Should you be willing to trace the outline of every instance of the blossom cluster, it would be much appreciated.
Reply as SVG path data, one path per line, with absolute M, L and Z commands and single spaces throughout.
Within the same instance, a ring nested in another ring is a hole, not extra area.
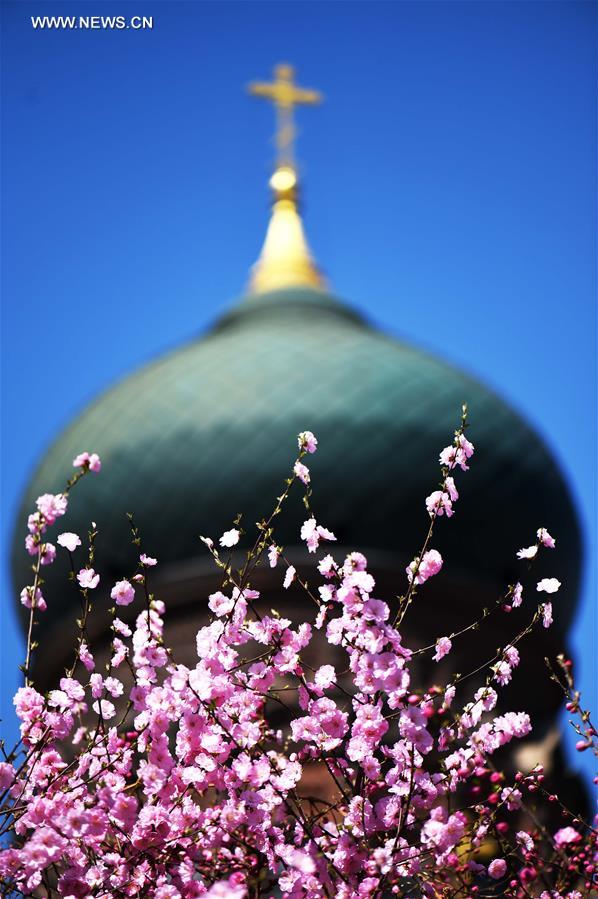
M 530 609 L 530 622 L 487 664 L 485 683 L 472 689 L 464 675 L 456 675 L 443 686 L 419 687 L 412 676 L 415 651 L 407 645 L 399 626 L 418 589 L 443 569 L 441 553 L 429 546 L 436 518 L 452 516 L 458 495 L 454 477 L 457 467 L 466 473 L 475 448 L 465 436 L 466 414 L 452 444 L 440 452 L 442 482 L 424 503 L 431 520 L 427 538 L 407 569 L 403 593 L 398 602 L 380 599 L 365 556 L 356 551 L 338 559 L 326 551 L 337 537 L 310 512 L 299 533 L 308 553 L 320 552 L 315 590 L 300 578 L 273 537 L 273 517 L 260 524 L 257 540 L 242 570 L 232 568 L 232 552 L 244 535 L 237 523 L 217 540 L 202 538 L 224 575 L 222 587 L 207 598 L 209 613 L 196 632 L 197 661 L 191 666 L 178 663 L 164 639 L 165 604 L 149 592 L 148 580 L 158 560 L 141 552 L 136 568 L 109 586 L 112 639 L 107 667 L 97 664 L 86 630 L 86 612 L 102 578 L 93 566 L 93 530 L 86 559 L 80 536 L 63 531 L 55 542 L 70 555 L 84 607 L 74 664 L 45 696 L 33 686 L 29 643 L 24 683 L 14 696 L 22 743 L 0 763 L 3 832 L 13 840 L 0 854 L 0 876 L 7 891 L 33 896 L 174 899 L 268 896 L 353 899 L 391 895 L 468 897 L 479 895 L 578 899 L 591 893 L 596 832 L 562 807 L 562 825 L 551 831 L 525 814 L 528 804 L 542 794 L 544 773 L 540 766 L 510 778 L 500 770 L 502 748 L 531 734 L 531 720 L 524 710 L 499 710 L 499 689 L 508 683 L 521 658 L 518 643 L 534 625 L 550 625 L 549 601 Z M 48 612 L 41 588 L 40 566 L 51 564 L 57 552 L 45 534 L 67 511 L 69 485 L 64 494 L 40 496 L 28 524 L 27 551 L 36 557 L 35 578 L 20 597 L 31 613 Z M 313 620 L 297 624 L 280 612 L 265 610 L 249 578 L 262 557 L 280 573 L 281 587 L 299 586 L 314 602 Z M 275 515 L 294 484 L 310 485 L 310 473 L 303 460 L 318 448 L 310 431 L 299 434 L 299 454 Z M 316 639 L 325 640 L 336 663 L 309 667 L 309 648 Z M 450 634 L 424 649 L 435 663 L 449 657 L 458 634 Z M 98 455 L 83 453 L 73 461 L 80 475 L 101 470 Z M 556 542 L 542 527 L 535 548 L 518 553 L 527 562 Z M 523 606 L 523 586 L 509 586 L 497 609 Z M 268 714 L 273 705 L 284 706 L 290 722 L 288 729 L 275 730 Z M 306 774 L 316 766 L 321 786 L 318 796 L 306 789 Z M 537 583 L 539 593 L 555 594 L 561 584 L 551 577 Z M 586 719 L 582 736 L 593 746 L 595 733 Z M 124 621 L 119 609 L 137 604 L 136 614 Z M 570 693 L 571 710 L 579 709 L 579 697 Z

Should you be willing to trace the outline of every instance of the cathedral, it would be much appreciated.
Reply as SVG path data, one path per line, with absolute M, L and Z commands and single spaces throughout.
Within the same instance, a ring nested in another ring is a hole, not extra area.
M 137 556 L 126 513 L 133 513 L 146 552 L 159 559 L 151 590 L 167 604 L 167 637 L 179 660 L 193 665 L 196 629 L 207 619 L 207 596 L 219 587 L 220 576 L 199 536 L 219 537 L 242 512 L 242 527 L 249 533 L 270 513 L 296 455 L 296 434 L 309 429 L 317 435 L 320 451 L 310 460 L 314 514 L 336 535 L 335 558 L 355 549 L 366 554 L 376 581 L 376 595 L 390 602 L 405 589 L 405 567 L 418 551 L 429 523 L 424 498 L 438 486 L 438 452 L 450 441 L 466 402 L 476 454 L 469 473 L 459 481 L 461 500 L 454 520 L 438 520 L 433 541 L 445 560 L 443 573 L 420 592 L 403 625 L 405 644 L 421 647 L 474 621 L 513 583 L 525 576 L 525 563 L 516 560 L 516 550 L 533 542 L 539 526 L 558 529 L 558 550 L 550 559 L 550 574 L 563 582 L 553 629 L 536 629 L 522 650 L 522 665 L 500 699 L 507 708 L 528 710 L 534 724 L 534 743 L 518 750 L 558 772 L 562 766 L 557 717 L 563 697 L 548 680 L 544 658 L 562 652 L 577 600 L 581 562 L 580 527 L 567 485 L 545 443 L 513 409 L 485 386 L 439 359 L 372 327 L 358 309 L 338 298 L 321 273 L 307 243 L 301 214 L 299 170 L 294 157 L 293 107 L 319 103 L 320 93 L 297 87 L 291 66 L 280 65 L 272 82 L 251 84 L 249 93 L 272 102 L 277 114 L 277 160 L 270 181 L 273 206 L 261 254 L 251 270 L 245 293 L 208 332 L 135 372 L 99 397 L 60 435 L 41 462 L 25 493 L 15 529 L 13 566 L 16 594 L 30 580 L 29 561 L 23 547 L 26 517 L 39 494 L 64 489 L 74 455 L 84 450 L 98 452 L 103 462 L 101 477 L 88 476 L 72 493 L 65 528 L 84 537 L 94 521 L 98 529 L 95 564 L 103 576 L 90 626 L 98 656 L 109 651 L 109 586 L 132 572 Z M 35 680 L 40 689 L 51 688 L 70 659 L 79 607 L 77 589 L 68 581 L 66 561 L 61 557 L 44 576 L 49 610 L 36 627 Z M 512 616 L 504 614 L 451 655 L 451 666 L 464 673 L 486 660 L 516 632 Z M 277 526 L 276 540 L 304 578 L 315 577 L 298 535 L 306 513 L 299 495 L 290 499 Z M 280 572 L 263 566 L 254 578 L 265 605 L 303 616 L 298 591 L 282 592 Z M 443 674 L 440 667 L 421 671 L 422 684 Z

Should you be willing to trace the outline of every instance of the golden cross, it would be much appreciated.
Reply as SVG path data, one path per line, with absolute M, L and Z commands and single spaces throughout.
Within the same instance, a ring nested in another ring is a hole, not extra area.
M 294 107 L 299 104 L 310 105 L 318 105 L 324 99 L 320 92 L 295 86 L 293 79 L 294 75 L 294 68 L 287 64 L 278 64 L 274 70 L 274 79 L 273 83 L 254 82 L 249 85 L 248 90 L 250 94 L 270 100 L 274 103 L 277 115 L 276 145 L 278 152 L 278 165 L 293 165 L 293 145 L 296 134 L 293 118 Z

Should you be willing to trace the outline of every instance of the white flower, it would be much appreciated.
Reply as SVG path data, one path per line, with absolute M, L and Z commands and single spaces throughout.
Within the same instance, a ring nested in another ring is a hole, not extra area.
M 532 559 L 537 555 L 538 549 L 537 544 L 529 547 L 521 549 L 517 553 L 517 558 L 522 559 Z
M 278 547 L 273 543 L 268 550 L 268 558 L 271 569 L 272 568 L 276 567 L 280 553 Z
M 295 578 L 296 570 L 293 566 L 289 566 L 287 569 L 284 580 L 283 584 L 283 588 L 288 589 L 288 588 Z
M 219 542 L 220 546 L 229 548 L 234 546 L 239 542 L 240 533 L 238 529 L 232 528 L 224 533 L 220 538 Z
M 80 570 L 77 575 L 77 579 L 82 589 L 95 589 L 99 583 L 100 577 L 93 568 L 85 568 Z
M 555 593 L 560 589 L 561 583 L 558 579 L 554 578 L 545 578 L 538 582 L 537 587 L 537 592 L 546 592 L 550 594 Z
M 69 532 L 61 533 L 57 538 L 57 544 L 65 548 L 70 552 L 74 552 L 77 547 L 81 545 L 81 540 L 77 534 Z
M 116 715 L 116 710 L 114 704 L 108 700 L 102 699 L 93 703 L 92 708 L 94 712 L 99 715 L 105 720 L 109 720 Z

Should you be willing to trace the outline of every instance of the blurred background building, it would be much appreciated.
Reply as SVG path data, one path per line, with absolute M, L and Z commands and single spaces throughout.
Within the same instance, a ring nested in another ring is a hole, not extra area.
M 549 681 L 544 660 L 562 652 L 577 600 L 581 562 L 580 528 L 565 480 L 539 435 L 497 395 L 455 368 L 371 326 L 359 312 L 336 297 L 311 256 L 300 213 L 300 177 L 294 154 L 294 107 L 321 102 L 320 93 L 296 86 L 291 65 L 277 65 L 273 81 L 250 84 L 249 92 L 272 102 L 276 111 L 276 162 L 270 181 L 272 208 L 263 249 L 251 272 L 246 294 L 204 335 L 144 367 L 101 396 L 77 417 L 47 452 L 27 490 L 16 524 L 14 543 L 15 595 L 28 578 L 29 559 L 23 552 L 23 522 L 39 494 L 63 490 L 72 458 L 85 447 L 99 453 L 105 466 L 100 478 L 90 477 L 74 491 L 69 504 L 68 529 L 85 536 L 93 521 L 99 525 L 96 564 L 103 578 L 90 624 L 97 658 L 109 659 L 112 636 L 107 610 L 112 583 L 135 572 L 138 549 L 132 544 L 126 512 L 133 512 L 147 552 L 159 558 L 161 568 L 152 586 L 167 603 L 167 638 L 178 660 L 192 666 L 196 658 L 195 632 L 208 616 L 207 599 L 222 579 L 197 535 L 217 536 L 230 527 L 240 510 L 252 545 L 257 535 L 253 523 L 268 519 L 295 456 L 295 435 L 308 428 L 317 434 L 322 446 L 312 465 L 316 517 L 338 535 L 337 558 L 357 548 L 368 556 L 379 594 L 389 602 L 406 588 L 405 568 L 421 545 L 429 522 L 423 499 L 438 485 L 438 451 L 450 441 L 466 402 L 478 451 L 467 475 L 456 476 L 461 494 L 456 520 L 438 518 L 433 543 L 446 560 L 444 574 L 417 596 L 403 627 L 405 643 L 420 648 L 481 618 L 518 579 L 528 584 L 524 610 L 497 616 L 457 643 L 444 669 L 466 673 L 490 661 L 524 627 L 536 604 L 534 586 L 541 573 L 557 576 L 566 587 L 556 603 L 554 628 L 537 627 L 522 647 L 522 663 L 510 687 L 500 693 L 500 708 L 530 711 L 534 724 L 533 746 L 526 746 L 526 764 L 540 763 L 564 781 L 558 719 L 563 694 Z M 37 685 L 50 690 L 71 660 L 73 623 L 80 614 L 78 588 L 67 583 L 68 561 L 61 557 L 49 572 L 43 589 L 52 613 L 37 617 L 35 668 Z M 282 572 L 263 566 L 251 584 L 260 588 L 262 610 L 281 607 L 293 616 L 314 618 L 302 590 L 281 591 Z M 276 522 L 275 538 L 305 577 L 313 580 L 313 568 L 298 535 L 306 511 L 298 497 Z M 537 527 L 559 522 L 558 551 L 525 578 L 525 564 L 516 560 L 515 549 L 535 541 Z M 424 690 L 443 670 L 422 663 L 412 686 Z M 560 782 L 560 796 L 575 789 Z M 466 684 L 465 702 L 475 685 Z
M 543 523 L 558 537 L 543 573 L 563 580 L 556 628 L 541 635 L 528 676 L 531 695 L 505 697 L 514 708 L 530 704 L 538 733 L 553 746 L 556 699 L 548 690 L 540 655 L 562 650 L 581 587 L 584 604 L 574 634 L 582 686 L 594 690 L 595 594 L 592 540 L 583 561 L 578 520 L 566 484 L 572 485 L 586 535 L 595 533 L 595 209 L 594 55 L 597 12 L 584 4 L 321 4 L 287 3 L 275 17 L 271 3 L 178 4 L 149 2 L 156 23 L 152 32 L 33 32 L 29 4 L 6 4 L 5 100 L 5 209 L 12 222 L 5 240 L 3 488 L 5 551 L 15 534 L 13 565 L 19 587 L 28 580 L 22 515 L 37 494 L 63 485 L 74 450 L 95 449 L 104 455 L 104 471 L 74 494 L 68 528 L 85 532 L 92 516 L 99 524 L 98 561 L 106 584 L 129 566 L 125 511 L 135 511 L 148 550 L 160 556 L 160 582 L 181 647 L 192 645 L 190 620 L 211 582 L 197 534 L 224 529 L 239 510 L 248 525 L 268 508 L 293 455 L 295 431 L 310 426 L 322 442 L 313 464 L 315 508 L 345 546 L 369 553 L 382 595 L 394 595 L 427 521 L 423 499 L 437 483 L 437 454 L 456 424 L 461 403 L 468 400 L 477 452 L 454 519 L 439 522 L 437 545 L 447 560 L 441 582 L 431 583 L 407 622 L 412 643 L 453 629 L 526 569 L 513 557 Z M 229 307 L 263 238 L 267 106 L 249 103 L 237 86 L 281 53 L 298 62 L 301 76 L 326 90 L 327 110 L 313 110 L 301 144 L 302 168 L 277 172 L 268 236 L 243 300 Z M 48 612 L 39 670 L 54 676 L 71 633 L 75 610 L 58 566 L 47 573 Z M 3 603 L 3 707 L 7 730 L 22 641 L 15 625 L 17 603 Z M 281 540 L 292 549 L 303 510 L 290 508 Z M 303 240 L 302 211 L 319 258 L 332 274 L 321 274 Z M 508 401 L 462 372 L 476 372 Z M 14 587 L 5 553 L 5 590 Z M 136 3 L 116 12 L 138 14 Z

